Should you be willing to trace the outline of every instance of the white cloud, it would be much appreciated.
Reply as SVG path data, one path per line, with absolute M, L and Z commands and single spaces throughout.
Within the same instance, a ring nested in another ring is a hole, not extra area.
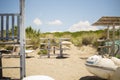
M 58 20 L 56 20 L 48 22 L 49 25 L 62 25 L 62 21 Z
M 80 22 L 73 24 L 69 29 L 70 32 L 83 31 L 87 31 L 92 30 L 93 31 L 98 30 L 98 27 L 93 26 L 92 27 L 88 21 L 80 21 Z
M 33 21 L 34 24 L 38 26 L 42 25 L 42 21 L 38 18 L 35 18 Z
M 58 32 L 62 32 L 64 31 L 55 30 L 53 31 L 49 31 L 52 33 Z

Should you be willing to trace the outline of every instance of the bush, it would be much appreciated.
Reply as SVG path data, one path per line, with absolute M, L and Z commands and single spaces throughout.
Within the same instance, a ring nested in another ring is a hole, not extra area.
M 92 38 L 90 37 L 84 37 L 82 40 L 82 44 L 85 45 L 90 45 L 92 42 Z
M 120 59 L 120 54 L 119 53 L 114 56 Z
M 75 38 L 71 38 L 73 39 L 71 40 L 74 45 L 77 46 L 81 46 L 82 44 L 82 39 L 79 37 Z
M 47 54 L 47 50 L 42 50 L 38 52 L 38 55 L 43 54 Z
M 26 37 L 31 40 L 28 42 L 27 40 L 27 42 L 29 45 L 33 45 L 32 48 L 35 49 L 39 47 L 40 43 L 40 30 L 37 31 L 35 30 L 30 26 L 26 28 Z

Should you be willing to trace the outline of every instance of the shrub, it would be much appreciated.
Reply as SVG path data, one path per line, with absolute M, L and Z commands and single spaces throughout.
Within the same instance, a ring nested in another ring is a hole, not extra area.
M 33 45 L 32 48 L 35 49 L 39 47 L 40 43 L 40 30 L 36 31 L 37 30 L 32 29 L 31 25 L 30 27 L 27 27 L 26 30 L 26 37 L 31 40 L 27 43 L 30 45 Z
M 38 52 L 38 55 L 43 54 L 47 54 L 47 50 L 42 50 Z
M 82 44 L 84 45 L 88 45 L 91 44 L 92 40 L 90 38 L 86 37 L 85 36 L 82 40 Z
M 120 55 L 116 55 L 116 57 L 120 59 Z
M 71 41 L 74 45 L 78 47 L 82 45 L 82 38 L 80 37 L 76 37 L 78 38 L 72 38 Z

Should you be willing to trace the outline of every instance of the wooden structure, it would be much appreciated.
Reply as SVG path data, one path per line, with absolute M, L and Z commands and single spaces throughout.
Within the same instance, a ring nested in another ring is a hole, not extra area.
M 0 78 L 4 77 L 3 76 L 2 74 L 3 72 L 2 73 L 3 70 L 1 69 L 5 69 L 9 68 L 13 69 L 16 68 L 20 68 L 20 79 L 24 79 L 22 78 L 26 76 L 25 67 L 25 34 L 24 19 L 24 12 L 25 4 L 25 0 L 19 0 L 20 4 L 20 12 L 18 13 L 10 13 L 10 14 L 8 13 L 0 14 L 0 45 L 4 45 L 9 44 L 13 45 L 14 44 L 19 44 L 20 46 L 20 66 L 18 67 L 3 67 L 2 64 L 2 56 L 0 56 Z M 15 31 L 15 25 L 17 25 L 17 30 L 15 34 Z M 0 52 L 0 55 L 2 55 L 3 51 L 2 49 Z M 16 22 L 18 23 L 15 23 Z
M 112 42 L 113 42 L 111 46 L 112 46 L 114 51 L 113 50 L 112 56 L 114 54 L 115 50 L 115 26 L 118 26 L 116 27 L 120 26 L 120 17 L 116 17 L 112 16 L 113 17 L 106 16 L 102 16 L 104 17 L 101 17 L 98 21 L 91 25 L 98 26 L 107 26 L 107 40 L 109 40 L 110 39 L 109 34 L 110 36 L 109 31 L 109 27 L 112 27 L 113 32 L 112 35 Z M 107 45 L 106 47 L 108 47 Z M 104 47 L 105 47 L 105 46 L 104 45 Z
M 59 44 L 58 42 L 59 46 L 59 49 L 58 49 L 54 47 L 56 46 L 53 46 L 53 49 L 51 47 L 52 45 L 57 45 L 56 44 L 52 44 L 51 41 L 51 40 L 55 40 L 54 39 L 46 38 L 40 38 L 41 42 L 41 43 L 39 44 L 44 46 L 44 48 L 40 48 L 40 50 L 47 50 L 47 54 L 49 59 L 51 55 L 50 56 L 50 51 L 53 50 L 54 56 L 55 54 L 56 56 L 55 51 L 56 49 L 59 50 L 60 50 L 60 54 L 58 56 L 59 58 L 63 58 L 64 57 L 63 54 L 63 50 L 70 50 L 68 48 L 64 48 L 61 46 L 66 45 L 68 45 L 68 43 L 61 43 L 64 41 L 69 41 L 71 39 L 67 38 L 60 38 L 59 40 Z
M 61 42 L 65 41 L 69 41 L 71 39 L 67 38 L 60 38 L 59 41 L 60 52 L 60 56 L 58 57 L 63 58 L 64 57 L 63 54 L 63 50 L 70 50 L 67 48 L 63 48 L 62 46 L 66 44 Z
M 47 53 L 49 59 L 50 57 L 50 49 L 51 51 L 50 47 L 51 43 L 50 44 L 50 39 L 48 38 L 40 38 L 41 41 L 47 41 L 45 42 L 40 43 L 40 50 L 47 50 Z M 42 45 L 45 47 L 41 48 L 41 46 Z

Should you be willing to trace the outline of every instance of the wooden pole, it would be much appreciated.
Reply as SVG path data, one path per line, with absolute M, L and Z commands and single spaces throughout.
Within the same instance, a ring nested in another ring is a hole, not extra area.
M 4 22 L 4 16 L 2 14 L 1 19 L 1 38 L 5 37 L 4 36 L 3 31 L 4 33 L 4 26 L 3 28 Z
M 59 42 L 60 48 L 60 58 L 64 57 L 63 56 L 63 52 L 62 45 L 62 39 L 60 39 L 60 44 Z
M 20 0 L 20 68 L 21 66 L 20 73 L 20 79 L 22 79 L 26 76 L 25 67 L 25 33 L 24 20 L 24 15 L 25 11 L 24 13 L 25 4 L 25 0 Z
M 48 39 L 48 58 L 50 58 L 50 39 Z
M 107 40 L 110 40 L 110 36 L 109 29 L 109 25 L 107 28 Z M 108 54 L 110 54 L 110 48 L 108 48 Z
M 2 57 L 2 52 L 0 52 L 0 69 L 1 67 L 0 72 L 0 79 L 3 77 L 2 74 L 3 76 L 2 71 L 2 59 L 1 55 Z
M 117 39 L 120 39 L 120 27 L 119 25 L 118 36 L 119 38 Z
M 6 19 L 6 40 L 10 39 L 9 38 L 9 16 L 7 14 Z
M 53 46 L 53 54 L 55 54 L 55 48 L 57 47 Z
M 113 56 L 115 52 L 115 25 L 113 23 L 113 46 L 112 44 L 113 48 L 113 53 L 111 55 Z
M 107 28 L 107 40 L 109 40 L 110 39 L 109 34 L 110 36 L 109 31 L 109 25 Z

